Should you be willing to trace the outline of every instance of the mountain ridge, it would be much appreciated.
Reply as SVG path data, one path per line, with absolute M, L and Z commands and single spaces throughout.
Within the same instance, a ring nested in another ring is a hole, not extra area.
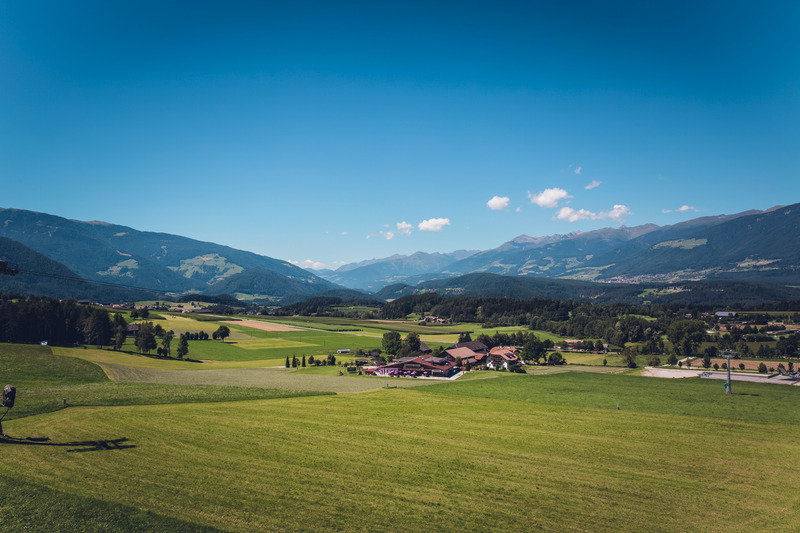
M 49 214 L 10 208 L 0 208 L 0 235 L 13 240 L 63 265 L 84 279 L 179 293 L 184 292 L 204 292 L 230 276 L 249 270 L 269 270 L 290 280 L 305 282 L 311 290 L 321 292 L 339 287 L 307 271 L 287 262 L 218 244 L 160 232 L 144 232 L 129 227 L 99 221 L 89 222 L 75 221 Z

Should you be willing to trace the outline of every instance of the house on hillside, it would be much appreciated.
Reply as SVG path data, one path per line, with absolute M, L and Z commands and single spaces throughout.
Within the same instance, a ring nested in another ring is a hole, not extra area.
M 490 351 L 486 359 L 486 367 L 492 369 L 501 369 L 509 370 L 521 364 L 521 361 L 516 354 L 518 348 L 512 347 L 493 347 Z
M 140 329 L 140 325 L 136 323 L 131 323 L 133 324 L 128 324 L 126 330 L 126 338 L 135 338 L 137 335 Z

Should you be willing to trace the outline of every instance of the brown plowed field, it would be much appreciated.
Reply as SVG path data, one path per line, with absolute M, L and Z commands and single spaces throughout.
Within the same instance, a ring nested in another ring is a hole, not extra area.
M 282 325 L 250 320 L 241 320 L 239 321 L 221 321 L 229 324 L 240 325 L 264 331 L 277 332 L 282 332 L 303 331 L 300 329 Z

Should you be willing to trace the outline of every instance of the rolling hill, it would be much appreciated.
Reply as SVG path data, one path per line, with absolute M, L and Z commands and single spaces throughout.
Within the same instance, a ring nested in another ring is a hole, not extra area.
M 119 301 L 132 301 L 152 298 L 154 293 L 130 288 L 111 286 L 100 283 L 88 282 L 82 279 L 64 265 L 52 260 L 20 243 L 4 237 L 0 237 L 0 260 L 22 266 L 21 272 L 14 276 L 4 275 L 0 276 L 0 291 L 11 292 L 27 295 L 49 296 L 55 298 L 67 298 L 86 299 L 105 303 Z
M 301 287 L 304 294 L 327 291 L 339 287 L 287 262 L 213 243 L 199 241 L 171 234 L 139 231 L 132 228 L 101 222 L 81 222 L 47 214 L 15 209 L 0 209 L 0 235 L 18 242 L 46 257 L 61 264 L 79 277 L 89 280 L 175 292 L 205 292 L 221 282 L 248 271 L 270 272 L 270 284 L 278 296 L 285 296 L 290 287 Z M 253 274 L 253 281 L 260 276 Z

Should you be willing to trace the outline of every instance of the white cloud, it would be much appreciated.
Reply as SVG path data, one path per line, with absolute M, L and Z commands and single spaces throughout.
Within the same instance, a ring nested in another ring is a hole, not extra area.
M 344 236 L 348 235 L 348 232 L 346 231 L 344 231 L 340 233 L 342 234 L 340 235 Z
M 562 207 L 552 219 L 564 220 L 571 222 L 575 222 L 583 220 L 591 220 L 604 219 L 608 218 L 617 221 L 621 221 L 632 213 L 626 205 L 616 204 L 611 211 L 596 213 L 584 209 L 576 210 L 570 207 Z
M 412 225 L 404 221 L 402 222 L 398 222 L 396 225 L 398 233 L 398 234 L 403 235 L 410 235 L 411 233 Z
M 581 174 L 582 166 L 579 166 L 575 169 L 574 173 L 577 175 Z
M 487 206 L 492 210 L 503 210 L 509 206 L 510 200 L 508 197 L 495 196 L 487 202 Z
M 394 232 L 390 231 L 380 231 L 379 234 L 384 238 L 387 240 L 391 240 L 395 236 Z
M 556 208 L 560 200 L 567 198 L 573 198 L 565 190 L 558 188 L 549 188 L 536 195 L 529 192 L 528 193 L 531 203 L 534 203 L 542 207 Z
M 614 208 L 610 211 L 605 213 L 601 213 L 600 216 L 602 218 L 610 218 L 616 221 L 621 221 L 625 219 L 628 215 L 632 214 L 627 206 L 619 204 L 614 206 Z
M 590 190 L 595 188 L 598 187 L 601 183 L 601 182 L 597 180 L 593 180 L 590 184 L 586 185 L 585 188 L 586 190 Z
M 699 211 L 695 207 L 687 205 L 684 205 L 679 208 L 672 210 L 674 209 L 662 209 L 661 212 L 666 214 L 667 213 L 676 212 Z
M 318 270 L 323 269 L 326 267 L 325 263 L 320 262 L 307 259 L 301 262 L 294 260 L 289 260 L 288 262 L 296 266 L 306 269 L 311 269 Z
M 565 220 L 572 222 L 589 219 L 592 220 L 599 218 L 596 214 L 583 209 L 578 210 L 568 207 L 562 207 L 554 217 L 554 219 Z
M 446 226 L 450 225 L 450 218 L 433 218 L 420 222 L 418 225 L 419 230 L 424 231 L 435 232 L 439 232 Z

